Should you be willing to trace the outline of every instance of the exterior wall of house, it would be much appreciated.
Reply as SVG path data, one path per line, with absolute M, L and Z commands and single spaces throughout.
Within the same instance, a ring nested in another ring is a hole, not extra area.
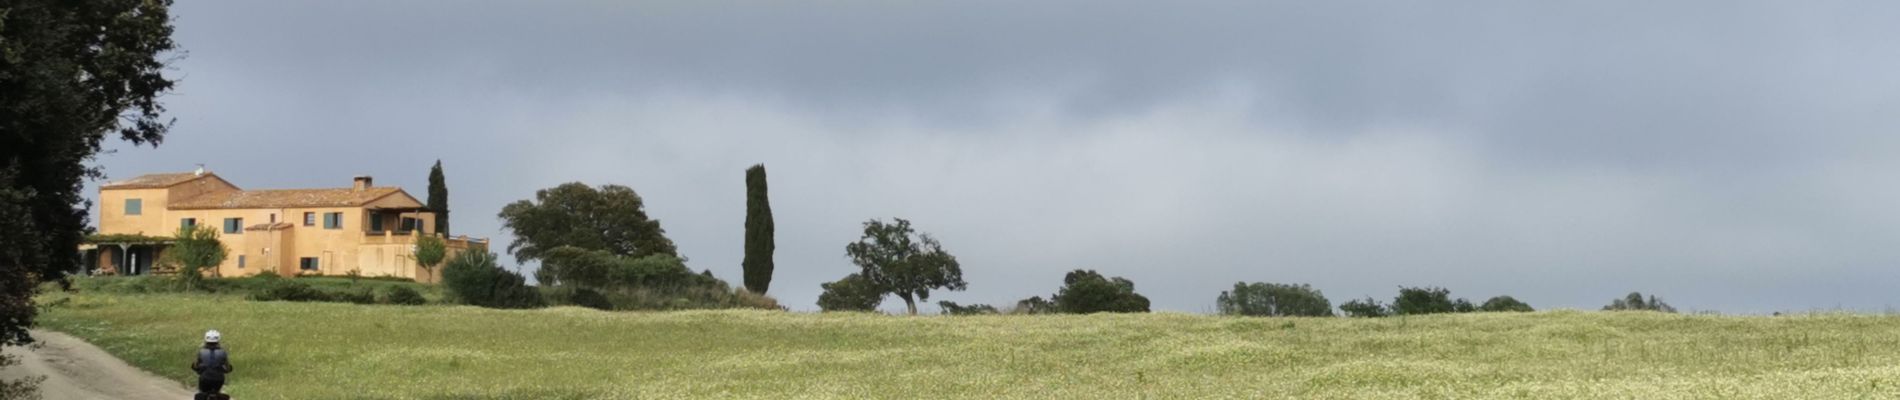
M 396 233 L 402 215 L 415 218 L 427 227 L 434 222 L 434 213 L 379 213 L 355 207 L 332 207 L 328 208 L 298 208 L 271 210 L 185 210 L 178 218 L 197 217 L 201 224 L 215 220 L 220 228 L 224 218 L 241 217 L 246 226 L 268 223 L 270 214 L 278 214 L 279 221 L 293 224 L 289 228 L 274 230 L 248 230 L 236 235 L 223 234 L 219 237 L 232 252 L 218 270 L 224 276 L 250 276 L 269 270 L 284 276 L 301 274 L 346 275 L 353 271 L 363 276 L 387 276 L 426 280 L 428 274 L 417 270 L 413 256 L 414 236 Z M 326 230 L 323 221 L 326 213 L 342 213 L 340 227 Z M 385 221 L 384 230 L 372 232 L 367 219 L 379 214 Z M 450 240 L 451 253 L 468 248 L 468 241 Z M 317 269 L 307 270 L 302 268 L 304 258 L 314 258 Z M 313 213 L 313 224 L 305 225 L 304 213 Z M 240 254 L 244 259 L 245 267 L 238 267 Z
M 198 226 L 207 226 L 218 230 L 220 241 L 227 247 L 227 258 L 218 266 L 217 273 L 223 276 L 240 276 L 253 275 L 260 271 L 255 265 L 266 257 L 263 250 L 273 232 L 265 231 L 248 231 L 243 228 L 250 226 L 268 223 L 272 217 L 283 219 L 282 210 L 272 209 L 196 209 L 192 210 L 170 210 L 167 214 L 171 221 L 165 232 L 174 232 L 182 226 L 185 218 L 193 218 Z M 224 230 L 226 218 L 239 218 L 238 230 L 234 233 Z M 254 241 L 259 247 L 256 253 L 252 253 L 250 247 Z M 239 267 L 239 255 L 244 255 L 244 268 Z M 251 236 L 264 236 L 254 240 Z
M 225 262 L 218 267 L 217 275 L 230 277 L 255 275 L 267 271 L 275 272 L 281 275 L 286 273 L 286 265 L 294 266 L 294 253 L 283 250 L 290 248 L 296 239 L 296 231 L 292 229 L 259 229 L 246 231 L 240 236 L 221 236 L 229 251 Z
M 101 205 L 100 234 L 141 234 L 149 236 L 171 236 L 181 227 L 184 219 L 193 218 L 198 225 L 216 228 L 228 251 L 225 261 L 216 268 L 215 274 L 228 277 L 249 276 L 268 271 L 287 276 L 301 274 L 346 275 L 353 271 L 364 276 L 391 276 L 434 282 L 439 280 L 440 268 L 426 271 L 415 264 L 413 252 L 416 235 L 401 233 L 401 218 L 413 218 L 423 234 L 433 234 L 435 215 L 430 212 L 379 211 L 374 208 L 402 209 L 421 205 L 410 196 L 394 195 L 355 207 L 286 208 L 268 209 L 172 209 L 167 206 L 170 200 L 180 200 L 215 191 L 238 190 L 235 186 L 211 176 L 167 188 L 145 189 L 103 189 L 100 193 Z M 447 237 L 451 256 L 472 248 L 486 250 L 486 241 Z M 115 249 L 102 250 L 99 264 L 117 266 L 119 252 Z M 124 201 L 131 198 L 141 199 L 140 215 L 126 215 Z M 326 213 L 341 213 L 340 226 L 332 230 L 324 227 Z M 226 218 L 241 218 L 237 232 L 227 232 L 224 228 Z M 282 228 L 246 229 L 253 226 L 270 225 L 272 221 L 290 224 Z M 315 259 L 316 268 L 307 270 L 302 268 L 305 257 Z M 372 218 L 382 220 L 381 231 L 370 232 Z M 305 213 L 312 214 L 306 225 Z
M 172 236 L 178 228 L 178 220 L 185 216 L 174 216 L 174 211 L 166 206 L 175 200 L 181 200 L 212 192 L 239 190 L 236 186 L 214 175 L 207 176 L 166 188 L 102 189 L 100 193 L 100 220 L 99 225 L 101 234 L 140 234 L 148 236 Z M 128 215 L 126 204 L 127 199 L 139 199 L 141 204 L 141 212 L 137 215 Z
M 177 227 L 174 221 L 166 217 L 169 191 L 162 188 L 155 189 L 124 189 L 102 190 L 100 194 L 100 211 L 99 234 L 141 234 L 149 236 L 171 236 Z M 127 199 L 138 199 L 141 203 L 141 212 L 137 215 L 127 215 L 126 204 Z M 174 222 L 168 224 L 168 219 Z

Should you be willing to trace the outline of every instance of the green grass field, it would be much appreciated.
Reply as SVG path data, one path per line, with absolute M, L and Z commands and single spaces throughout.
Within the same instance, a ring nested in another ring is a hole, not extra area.
M 1559 399 L 1831 399 L 1900 398 L 1900 317 L 1864 315 L 1750 317 L 1560 311 L 1519 314 L 1470 314 L 1386 319 L 1236 318 L 1176 314 L 936 317 L 734 311 L 615 313 L 576 308 L 510 311 L 453 306 L 369 306 L 333 303 L 248 302 L 232 296 L 160 294 L 56 294 L 43 296 L 42 327 L 80 336 L 141 367 L 184 382 L 192 378 L 186 367 L 204 328 L 222 330 L 238 367 L 228 391 L 243 399 L 390 398 L 895 398 L 1198 398 L 1449 399 L 1488 398 Z

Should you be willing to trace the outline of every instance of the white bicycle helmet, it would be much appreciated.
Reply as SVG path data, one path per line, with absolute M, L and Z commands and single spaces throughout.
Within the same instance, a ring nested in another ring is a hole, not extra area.
M 205 333 L 204 338 L 205 343 L 219 343 L 221 339 L 221 334 L 216 330 L 210 330 Z

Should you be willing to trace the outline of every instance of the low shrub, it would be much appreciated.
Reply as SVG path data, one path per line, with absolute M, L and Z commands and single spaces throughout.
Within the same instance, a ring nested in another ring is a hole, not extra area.
M 359 287 L 351 289 L 332 293 L 331 297 L 333 301 L 353 303 L 354 304 L 378 304 L 378 299 L 373 290 L 367 287 Z
M 70 280 L 72 291 L 118 294 L 137 294 L 191 292 L 206 292 L 237 295 L 256 301 L 294 301 L 345 302 L 361 304 L 426 304 L 428 300 L 423 291 L 432 291 L 433 287 L 410 283 L 406 279 L 362 277 L 360 282 L 340 277 L 304 277 L 286 278 L 270 272 L 264 272 L 254 276 L 234 278 L 211 278 L 200 281 L 194 290 L 175 279 L 164 276 L 143 276 L 75 277 Z
M 767 295 L 753 292 L 743 289 L 739 289 L 734 294 L 735 305 L 739 308 L 751 308 L 781 310 L 786 310 L 787 308 L 779 303 L 776 299 Z
M 409 287 L 392 285 L 385 288 L 381 303 L 389 304 L 406 305 L 418 305 L 427 304 L 427 299 L 417 291 Z
M 532 308 L 544 306 L 545 301 L 535 288 L 528 286 L 522 276 L 499 266 L 494 253 L 470 252 L 454 258 L 443 267 L 443 284 L 457 303 L 492 308 Z
M 639 287 L 611 289 L 599 291 L 616 310 L 650 310 L 654 311 L 747 308 L 782 310 L 784 309 L 775 299 L 768 296 L 755 294 L 742 290 L 732 290 L 721 285 L 710 287 L 668 288 Z
M 255 301 L 334 301 L 333 296 L 302 282 L 288 279 L 275 279 L 250 294 L 248 298 Z
M 943 315 L 973 315 L 1000 314 L 999 310 L 993 306 L 986 304 L 982 304 L 962 305 L 958 303 L 950 301 L 939 301 L 938 304 Z
M 569 305 L 604 310 L 614 310 L 614 304 L 605 296 L 599 292 L 594 290 L 583 288 L 553 287 L 542 287 L 542 296 L 552 305 Z

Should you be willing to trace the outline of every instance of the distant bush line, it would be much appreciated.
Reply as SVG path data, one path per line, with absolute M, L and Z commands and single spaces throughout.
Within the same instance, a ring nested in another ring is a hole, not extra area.
M 415 305 L 431 303 L 425 292 L 438 292 L 434 288 L 405 279 L 396 278 L 282 277 L 268 272 L 255 276 L 231 278 L 208 278 L 189 284 L 181 280 L 163 276 L 89 277 L 72 279 L 71 291 L 119 294 L 174 293 L 208 293 L 238 295 L 254 301 L 336 302 L 362 304 L 388 304 Z M 58 290 L 55 286 L 42 290 Z

